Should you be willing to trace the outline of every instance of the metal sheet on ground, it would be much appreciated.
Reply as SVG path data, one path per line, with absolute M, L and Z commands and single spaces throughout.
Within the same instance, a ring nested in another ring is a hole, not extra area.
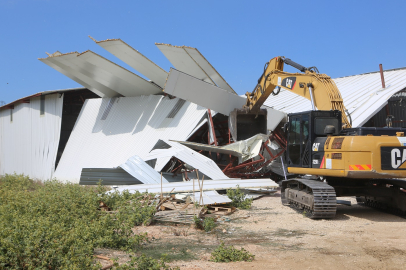
M 275 188 L 279 186 L 271 179 L 230 179 L 223 180 L 218 180 L 208 180 L 203 182 L 203 191 L 208 190 L 213 190 L 236 189 L 237 187 L 242 188 Z M 185 192 L 193 192 L 193 181 L 188 181 L 186 182 L 179 182 L 163 184 L 162 189 L 163 193 L 167 193 L 172 192 L 176 193 Z M 131 193 L 135 193 L 137 191 L 141 192 L 160 193 L 161 191 L 161 184 L 154 184 L 152 185 L 142 185 L 126 186 L 115 189 L 121 191 L 127 190 Z M 198 189 L 198 185 L 195 180 L 195 189 Z

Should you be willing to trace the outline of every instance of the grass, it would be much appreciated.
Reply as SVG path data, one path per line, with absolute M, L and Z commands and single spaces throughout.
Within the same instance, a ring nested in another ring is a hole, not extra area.
M 109 195 L 105 194 L 106 188 L 101 186 L 94 188 L 85 187 L 74 184 L 64 184 L 57 181 L 48 181 L 44 183 L 34 181 L 25 176 L 16 174 L 3 176 L 0 181 L 0 269 L 96 269 L 100 267 L 94 264 L 93 256 L 95 248 L 110 248 L 131 251 L 137 251 L 146 240 L 146 234 L 133 234 L 132 227 L 148 223 L 155 211 L 155 205 L 146 205 L 143 201 L 148 194 L 113 193 Z M 104 202 L 115 211 L 115 215 L 99 210 L 100 201 Z
M 180 260 L 185 261 L 189 261 L 198 259 L 198 254 L 205 252 L 208 249 L 212 250 L 214 247 L 214 245 L 205 245 L 197 240 L 187 239 L 183 239 L 167 241 L 163 240 L 157 240 L 149 244 L 142 249 L 142 253 L 152 258 L 157 259 L 161 258 L 162 256 L 166 256 L 166 258 L 169 262 L 174 261 Z

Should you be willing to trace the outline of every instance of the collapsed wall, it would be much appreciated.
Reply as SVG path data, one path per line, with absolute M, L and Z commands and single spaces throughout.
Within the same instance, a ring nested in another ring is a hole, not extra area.
M 66 146 L 54 175 L 56 179 L 75 183 L 79 182 L 82 168 L 114 168 L 124 163 L 135 154 L 144 159 L 159 139 L 172 140 L 186 140 L 206 113 L 206 109 L 195 104 L 177 98 L 173 99 L 160 95 L 151 95 L 149 96 L 106 98 L 86 100 Z

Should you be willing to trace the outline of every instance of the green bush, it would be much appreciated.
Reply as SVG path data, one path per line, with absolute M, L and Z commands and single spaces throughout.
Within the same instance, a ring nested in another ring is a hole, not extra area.
M 219 247 L 212 252 L 210 260 L 216 262 L 225 262 L 246 261 L 250 261 L 254 260 L 255 256 L 247 251 L 243 248 L 242 247 L 240 251 L 233 246 L 225 247 L 224 243 L 221 243 Z
M 237 189 L 229 189 L 227 190 L 227 194 L 228 198 L 232 200 L 231 205 L 240 209 L 250 209 L 252 205 L 253 199 L 248 199 L 243 191 L 240 190 L 239 186 L 237 186 Z
M 209 232 L 212 230 L 216 227 L 215 219 L 212 217 L 207 217 L 203 219 L 198 218 L 200 217 L 194 216 L 194 221 L 196 228 L 203 230 L 207 231 L 205 232 Z
M 178 267 L 172 268 L 170 267 L 166 264 L 167 260 L 165 256 L 160 259 L 161 260 L 153 259 L 152 257 L 148 257 L 143 254 L 141 256 L 137 257 L 131 257 L 130 261 L 124 264 L 119 265 L 115 263 L 116 270 L 129 270 L 133 269 L 152 270 L 177 270 L 180 268 Z
M 64 184 L 55 180 L 43 183 L 32 181 L 28 177 L 14 174 L 0 178 L 0 269 L 85 269 L 100 268 L 94 265 L 93 251 L 95 247 L 117 248 L 127 250 L 137 250 L 146 239 L 146 235 L 135 235 L 130 228 L 149 221 L 155 210 L 155 205 L 144 205 L 141 201 L 145 194 L 127 194 L 121 195 L 117 193 L 105 195 L 106 188 L 102 187 L 97 188 L 85 187 L 74 184 Z M 115 210 L 115 215 L 98 209 L 101 200 L 115 203 L 111 209 Z

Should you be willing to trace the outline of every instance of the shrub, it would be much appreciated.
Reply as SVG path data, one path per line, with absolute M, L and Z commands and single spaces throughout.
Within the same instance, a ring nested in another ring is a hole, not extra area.
M 247 251 L 243 248 L 242 247 L 240 251 L 233 246 L 225 247 L 224 243 L 222 242 L 219 247 L 212 252 L 210 260 L 216 262 L 225 262 L 246 261 L 250 261 L 254 260 L 255 256 Z
M 194 221 L 196 228 L 203 230 L 207 231 L 205 232 L 209 232 L 212 230 L 216 227 L 215 219 L 212 217 L 207 217 L 203 219 L 198 218 L 200 217 L 194 216 Z
M 115 263 L 116 270 L 128 270 L 132 269 L 153 270 L 176 270 L 180 268 L 178 267 L 172 268 L 166 264 L 167 261 L 165 256 L 160 259 L 161 260 L 153 259 L 152 257 L 148 257 L 143 254 L 141 256 L 137 257 L 131 257 L 130 261 L 124 264 L 119 265 Z
M 227 194 L 228 198 L 232 200 L 231 205 L 241 209 L 250 209 L 253 201 L 253 199 L 246 198 L 246 196 L 244 192 L 237 186 L 237 189 L 229 189 L 227 190 Z
M 64 184 L 54 180 L 43 183 L 33 181 L 24 175 L 7 175 L 0 180 L 0 269 L 8 268 L 17 269 L 66 269 L 87 269 L 98 268 L 94 263 L 93 252 L 95 247 L 118 248 L 128 250 L 137 250 L 146 239 L 146 235 L 134 235 L 131 229 L 134 225 L 139 225 L 150 219 L 155 210 L 155 205 L 145 206 L 140 200 L 145 194 L 130 194 L 120 195 L 116 193 L 108 194 L 99 194 L 107 189 L 103 187 L 93 188 L 80 186 L 76 184 Z M 99 204 L 101 199 L 114 202 L 115 215 L 99 210 Z M 135 214 L 139 209 L 143 209 L 139 213 Z M 132 199 L 131 205 L 127 200 Z

